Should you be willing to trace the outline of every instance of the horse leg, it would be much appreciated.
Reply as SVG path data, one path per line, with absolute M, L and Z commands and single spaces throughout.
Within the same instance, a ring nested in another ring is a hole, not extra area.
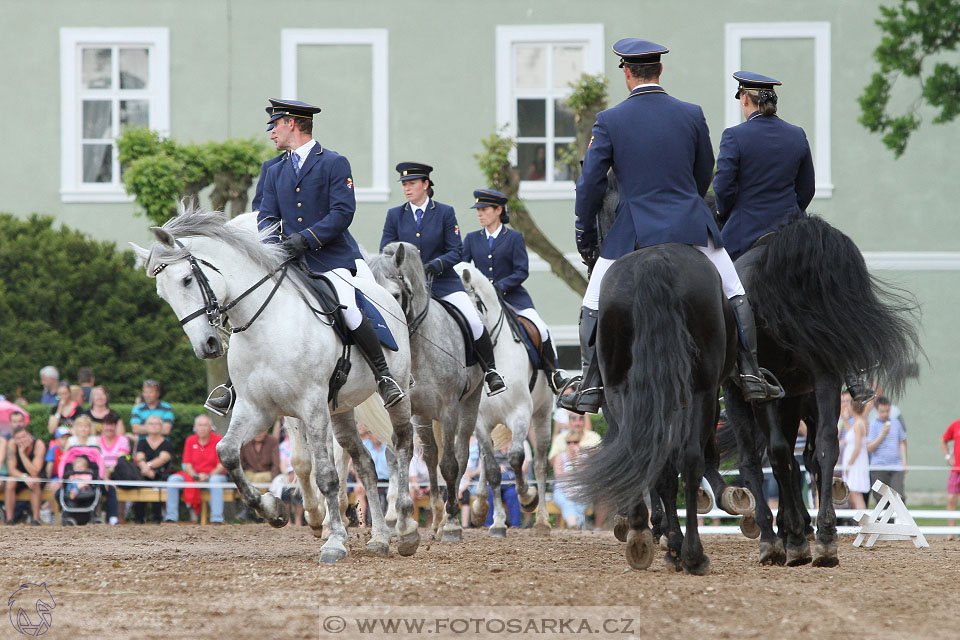
M 389 474 L 387 496 L 387 509 L 384 517 L 387 525 L 392 530 L 395 528 L 397 519 L 397 510 L 396 503 L 398 498 L 399 472 L 397 457 L 390 446 L 386 448 L 385 455 L 387 461 Z M 409 481 L 409 465 L 405 473 Z
M 460 403 L 451 405 L 444 413 L 446 418 L 444 430 L 444 450 L 440 464 L 441 472 L 447 485 L 446 514 L 446 521 L 443 527 L 442 540 L 446 542 L 458 542 L 462 540 L 462 529 L 457 491 L 463 471 L 458 463 L 457 456 L 457 441 L 468 444 L 470 436 L 474 431 L 476 423 L 482 386 L 478 385 L 471 394 L 467 395 Z
M 263 494 L 249 482 L 242 470 L 240 462 L 240 448 L 270 426 L 272 417 L 265 411 L 253 406 L 250 402 L 239 399 L 234 409 L 228 430 L 216 447 L 219 459 L 238 488 L 246 506 L 253 509 L 272 526 L 279 528 L 288 523 L 280 508 L 280 501 L 270 493 Z
M 538 503 L 538 494 L 536 488 L 529 485 L 526 475 L 523 470 L 525 455 L 524 443 L 528 435 L 530 420 L 530 415 L 517 421 L 511 420 L 508 426 L 512 434 L 512 440 L 508 455 L 510 465 L 514 472 L 516 480 L 516 490 L 521 510 L 526 513 L 532 513 L 536 510 Z M 510 523 L 520 529 L 522 523 Z
M 741 476 L 750 492 L 756 498 L 754 516 L 754 522 L 760 531 L 759 562 L 763 565 L 783 565 L 786 561 L 786 555 L 783 543 L 775 533 L 773 527 L 773 516 L 766 502 L 762 489 L 762 467 L 759 453 L 761 436 L 759 428 L 750 406 L 743 398 L 739 387 L 728 379 L 723 384 L 723 388 L 726 408 L 737 441 L 738 455 L 738 464 Z
M 413 518 L 414 506 L 410 493 L 409 476 L 410 461 L 413 453 L 413 431 L 410 420 L 410 404 L 405 401 L 387 409 L 394 428 L 394 445 L 399 472 L 398 476 L 397 499 L 389 504 L 394 507 L 394 529 L 396 533 L 398 553 L 403 556 L 413 555 L 419 546 L 420 538 L 417 521 Z
M 666 547 L 664 559 L 667 568 L 677 571 L 681 570 L 680 560 L 684 537 L 679 522 L 676 500 L 679 482 L 676 469 L 672 463 L 666 462 L 655 483 L 655 487 L 651 492 L 651 504 L 655 505 L 657 500 L 663 504 L 663 514 L 660 520 L 663 533 L 660 543 L 661 549 L 663 546 L 663 540 L 666 539 Z
M 625 537 L 625 555 L 629 566 L 635 569 L 642 570 L 648 568 L 652 562 L 656 549 L 656 543 L 648 525 L 649 513 L 642 497 L 634 506 L 626 510 L 629 527 Z
M 534 472 L 536 481 L 538 500 L 534 527 L 537 534 L 542 536 L 549 535 L 551 530 L 545 497 L 546 493 L 547 457 L 549 446 L 551 442 L 550 433 L 550 413 L 546 410 L 539 410 L 534 413 L 532 426 L 534 430 L 533 434 L 536 444 L 534 451 Z
M 484 459 L 488 456 L 483 451 L 480 447 L 479 470 L 475 494 L 470 500 L 471 514 L 470 519 L 473 526 L 477 528 L 482 528 L 486 521 L 490 506 L 488 500 L 488 485 L 484 463 Z
M 839 564 L 837 553 L 836 515 L 832 497 L 833 473 L 839 453 L 838 430 L 829 428 L 831 421 L 835 422 L 840 410 L 839 380 L 830 376 L 816 375 L 816 393 L 818 414 L 818 428 L 816 434 L 816 457 L 820 471 L 819 484 L 820 500 L 817 524 L 816 540 L 813 553 L 813 565 L 820 567 L 833 567 Z
M 415 424 L 414 427 L 421 443 L 423 459 L 428 469 L 430 488 L 430 506 L 432 514 L 431 530 L 436 537 L 442 523 L 443 507 L 439 492 L 439 486 L 437 472 L 439 461 L 439 452 L 432 424 Z
M 698 529 L 698 520 L 697 497 L 703 477 L 704 459 L 704 450 L 716 427 L 715 414 L 716 392 L 695 392 L 689 411 L 684 412 L 688 421 L 687 428 L 693 432 L 681 452 L 681 459 L 686 508 L 686 528 L 681 555 L 681 562 L 684 572 L 696 575 L 706 575 L 710 573 L 710 560 L 704 553 Z
M 348 497 L 347 484 L 350 460 L 350 456 L 339 444 L 335 439 L 331 439 L 334 463 L 337 471 L 340 489 L 339 497 L 340 501 L 341 520 L 345 517 L 346 509 L 348 505 Z M 322 532 L 320 536 L 323 540 L 328 537 L 330 530 L 330 522 L 329 511 L 325 506 L 325 500 L 319 504 L 324 507 L 322 511 L 324 515 L 322 519 Z M 319 494 L 319 488 L 315 491 Z
M 368 501 L 368 511 L 372 529 L 371 538 L 366 546 L 367 550 L 377 555 L 385 556 L 389 554 L 390 531 L 385 522 L 379 499 L 377 499 L 377 476 L 372 456 L 363 444 L 356 427 L 353 410 L 332 416 L 331 423 L 336 439 L 353 460 L 356 474 L 370 497 Z M 331 539 L 333 535 L 333 505 L 328 505 L 328 516 L 331 520 Z M 340 491 L 338 486 L 338 500 Z
M 322 523 L 325 519 L 326 510 L 324 501 L 316 484 L 312 473 L 313 467 L 312 457 L 309 450 L 306 433 L 306 425 L 298 419 L 291 417 L 285 417 L 284 424 L 291 441 L 291 464 L 297 479 L 304 506 L 304 516 L 314 535 L 319 538 L 324 538 L 322 531 Z
M 330 534 L 326 542 L 321 548 L 320 562 L 333 564 L 347 556 L 346 544 L 347 534 L 341 516 L 339 506 L 339 480 L 330 449 L 332 442 L 330 435 L 331 420 L 324 402 L 309 420 L 305 420 L 308 447 L 313 456 L 313 474 L 316 484 L 327 503 L 327 508 L 330 518 Z M 365 451 L 372 466 L 372 461 L 369 457 L 369 453 Z
M 489 484 L 492 495 L 494 510 L 494 517 L 489 532 L 492 537 L 506 538 L 506 528 L 505 524 L 506 518 L 500 491 L 501 481 L 501 474 L 499 466 L 495 459 L 492 438 L 488 427 L 484 426 L 477 429 L 475 433 L 481 453 L 481 464 L 486 482 L 483 484 Z M 486 520 L 486 511 L 484 511 L 484 520 L 479 522 L 475 519 L 473 524 L 482 527 Z M 486 492 L 483 497 L 486 501 Z

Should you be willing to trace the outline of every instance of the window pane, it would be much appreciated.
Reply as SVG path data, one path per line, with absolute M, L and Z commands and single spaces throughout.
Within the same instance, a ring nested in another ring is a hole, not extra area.
M 111 89 L 111 58 L 112 52 L 110 48 L 97 49 L 91 48 L 84 48 L 82 58 L 82 86 L 86 89 Z
M 112 145 L 108 144 L 83 144 L 83 183 L 108 183 L 112 182 Z
M 575 137 L 576 133 L 574 114 L 564 99 L 555 100 L 554 121 L 554 135 L 560 137 Z
M 144 48 L 125 48 L 119 50 L 120 89 L 143 89 L 148 87 L 148 50 Z
M 546 88 L 546 47 L 521 45 L 515 47 L 516 77 L 516 88 Z
M 519 99 L 517 102 L 517 111 L 518 137 L 544 137 L 546 134 L 546 101 L 543 99 Z
M 553 88 L 565 88 L 572 82 L 579 78 L 583 70 L 584 48 L 581 46 L 555 46 L 553 52 Z
M 85 100 L 83 103 L 83 133 L 82 137 L 86 139 L 98 139 L 111 137 L 111 101 L 91 100 Z
M 149 127 L 149 100 L 122 100 L 120 103 L 120 123 L 121 129 L 127 126 L 142 127 Z
M 546 151 L 546 147 L 544 143 L 521 143 L 517 145 L 518 151 L 518 169 L 521 180 L 544 181 L 546 169 L 545 165 Z
M 567 181 L 572 179 L 572 173 L 571 169 L 565 162 L 565 155 L 575 143 L 562 143 L 558 142 L 555 146 L 555 153 L 554 180 L 559 181 Z

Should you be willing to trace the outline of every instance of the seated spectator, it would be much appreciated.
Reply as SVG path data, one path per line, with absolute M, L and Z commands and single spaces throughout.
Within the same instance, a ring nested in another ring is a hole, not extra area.
M 252 483 L 271 483 L 281 472 L 279 453 L 279 444 L 276 437 L 267 431 L 256 435 L 253 440 L 243 445 L 240 450 L 240 464 L 247 479 Z
M 134 406 L 131 415 L 131 431 L 142 440 L 148 433 L 146 426 L 146 421 L 148 417 L 155 415 L 161 418 L 162 431 L 161 435 L 166 436 L 170 433 L 175 417 L 170 404 L 161 400 L 161 386 L 156 380 L 146 379 L 142 387 L 142 401 Z
M 98 438 L 98 445 L 104 459 L 104 479 L 110 479 L 119 458 L 127 455 L 131 452 L 129 440 L 125 436 L 117 434 L 118 426 L 120 419 L 116 412 L 111 410 L 102 417 L 103 433 Z M 119 511 L 115 486 L 107 485 L 105 489 L 108 522 L 114 526 L 119 520 Z
M 78 369 L 77 376 L 77 380 L 82 390 L 83 397 L 82 404 L 87 405 L 91 402 L 91 394 L 94 387 L 95 381 L 93 370 L 89 367 L 82 367 Z
M 58 472 L 60 460 L 63 454 L 68 449 L 68 441 L 71 435 L 70 430 L 66 427 L 58 427 L 51 442 L 50 443 L 45 458 L 46 477 L 52 480 L 59 478 Z M 50 488 L 54 491 L 59 488 L 60 483 L 50 483 Z
M 60 376 L 59 371 L 54 367 L 49 365 L 42 368 L 39 373 L 41 384 L 44 388 L 40 403 L 55 406 L 58 404 L 58 387 L 60 380 Z
M 103 421 L 105 416 L 112 412 L 109 403 L 109 395 L 103 386 L 97 386 L 92 388 L 90 395 L 90 405 L 87 411 L 91 418 L 93 425 L 93 431 L 95 435 L 100 435 L 102 432 Z M 123 420 L 114 411 L 113 414 L 117 419 L 115 427 L 116 434 L 121 435 L 125 435 L 125 426 Z
M 154 414 L 145 419 L 146 435 L 138 441 L 135 456 L 135 461 L 144 480 L 165 481 L 169 474 L 169 466 L 173 456 L 173 447 L 163 434 L 164 423 L 159 415 Z M 137 502 L 134 506 L 134 515 L 136 524 L 143 524 L 145 520 L 145 508 L 147 503 Z M 161 517 L 161 503 L 151 503 L 153 521 L 159 524 Z
M 566 450 L 556 455 L 553 460 L 553 466 L 555 480 L 552 488 L 553 494 L 552 500 L 561 511 L 561 516 L 568 528 L 583 528 L 585 524 L 585 514 L 586 506 L 569 499 L 565 493 L 563 480 L 570 471 L 574 463 L 582 456 L 580 434 L 576 430 L 572 430 L 565 436 Z
M 522 523 L 522 514 L 516 487 L 516 476 L 507 456 L 511 445 L 509 442 L 500 449 L 494 451 L 494 457 L 500 469 L 501 475 L 500 494 L 507 517 L 507 526 L 519 528 Z M 492 486 L 488 485 L 488 501 L 491 507 L 488 512 L 485 526 L 490 527 L 493 523 L 494 515 Z M 532 456 L 526 453 L 522 472 L 526 469 Z
M 75 419 L 73 427 L 73 433 L 67 441 L 67 449 L 76 446 L 82 446 L 99 447 L 99 441 L 97 436 L 92 435 L 92 421 L 88 415 L 82 414 Z
M 461 507 L 461 511 L 462 527 L 468 527 L 472 526 L 470 519 L 470 502 L 471 494 L 477 490 L 475 479 L 480 474 L 480 463 L 479 446 L 477 438 L 472 434 L 469 443 L 469 454 L 467 466 L 462 477 L 459 487 L 459 500 Z
M 383 514 L 387 508 L 387 504 L 386 499 L 388 486 L 378 486 L 389 482 L 389 468 L 386 456 L 386 445 L 381 441 L 371 432 L 367 432 L 368 438 L 363 443 L 373 459 L 375 467 L 378 483 L 377 489 Z
M 30 505 L 32 510 L 31 526 L 40 526 L 40 506 L 43 487 L 42 480 L 45 476 L 44 463 L 46 447 L 43 441 L 30 434 L 22 425 L 13 430 L 11 441 L 7 453 L 7 466 L 11 476 L 20 478 L 16 481 L 7 481 L 5 488 L 6 523 L 10 525 L 15 524 L 16 493 L 21 489 L 29 489 L 31 493 Z
M 84 403 L 84 399 L 83 390 L 80 385 L 70 385 L 71 398 L 82 410 Z
M 593 430 L 591 422 L 588 417 L 576 414 L 568 411 L 566 429 L 556 433 L 552 441 L 548 454 L 548 462 L 553 466 L 555 456 L 562 452 L 566 451 L 566 436 L 568 432 L 573 431 L 577 432 L 580 436 L 581 448 L 584 449 L 600 443 L 601 439 L 598 433 Z
M 58 403 L 51 407 L 50 416 L 48 422 L 48 429 L 50 434 L 53 434 L 59 426 L 63 426 L 72 427 L 74 420 L 83 413 L 82 409 L 79 404 L 72 400 L 71 395 L 70 386 L 66 381 L 62 381 L 57 388 Z
M 72 464 L 72 469 L 65 472 L 63 480 L 67 483 L 65 489 L 70 500 L 85 499 L 93 497 L 94 491 L 89 481 L 94 479 L 90 466 L 90 460 L 85 456 L 82 455 L 75 458 Z
M 188 477 L 190 481 L 218 483 L 226 482 L 227 478 L 225 469 L 221 464 L 215 447 L 222 437 L 213 431 L 212 421 L 207 414 L 199 414 L 194 421 L 195 433 L 188 436 L 184 445 L 181 473 L 170 477 L 168 482 L 182 484 Z M 210 488 L 210 523 L 223 523 L 224 488 Z M 167 491 L 166 511 L 165 522 L 175 522 L 179 521 L 179 488 L 169 487 Z M 195 521 L 201 507 L 200 488 L 186 488 L 184 492 L 184 502 L 191 506 L 191 521 Z

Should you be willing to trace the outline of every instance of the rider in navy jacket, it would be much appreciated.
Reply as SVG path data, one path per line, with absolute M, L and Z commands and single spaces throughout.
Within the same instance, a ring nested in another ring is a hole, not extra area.
M 477 358 L 484 370 L 489 395 L 500 393 L 506 388 L 501 376 L 496 372 L 492 341 L 453 266 L 461 262 L 462 243 L 454 208 L 433 199 L 433 181 L 430 175 L 432 166 L 414 162 L 401 162 L 397 166 L 407 204 L 388 209 L 379 250 L 394 242 L 406 242 L 415 246 L 420 254 L 428 282 L 432 282 L 432 293 L 457 307 L 470 324 Z
M 472 261 L 476 267 L 501 293 L 504 301 L 518 315 L 527 318 L 536 326 L 541 338 L 540 351 L 541 368 L 548 374 L 547 379 L 554 393 L 559 393 L 567 383 L 563 372 L 559 370 L 559 365 L 548 327 L 536 311 L 530 296 L 521 284 L 527 279 L 529 261 L 522 233 L 505 226 L 509 221 L 506 195 L 498 191 L 483 189 L 472 192 L 476 203 L 470 208 L 477 209 L 480 222 L 484 229 L 468 233 L 464 240 L 463 262 Z
M 753 315 L 729 255 L 724 251 L 720 233 L 710 209 L 703 200 L 709 186 L 714 157 L 702 108 L 669 96 L 658 82 L 663 68 L 659 58 L 669 49 L 649 41 L 626 37 L 614 44 L 613 50 L 620 58 L 630 96 L 618 105 L 597 115 L 593 136 L 585 156 L 576 194 L 576 245 L 592 271 L 581 312 L 580 335 L 584 374 L 577 392 L 561 395 L 561 405 L 572 411 L 597 413 L 602 402 L 602 384 L 597 366 L 589 367 L 594 355 L 593 337 L 596 329 L 600 287 L 604 273 L 616 259 L 639 248 L 669 242 L 689 244 L 700 250 L 718 269 L 726 296 L 738 317 L 741 330 L 740 385 L 748 402 L 782 398 L 782 388 L 767 382 L 756 364 Z M 597 217 L 607 186 L 607 172 L 612 166 L 620 191 L 617 216 L 602 245 L 598 247 Z
M 722 233 L 724 244 L 732 258 L 736 259 L 751 247 L 760 237 L 777 229 L 795 215 L 804 213 L 815 193 L 814 168 L 809 144 L 802 128 L 789 124 L 777 115 L 777 97 L 774 87 L 779 81 L 751 72 L 739 71 L 733 75 L 741 84 L 735 97 L 739 100 L 746 121 L 723 131 L 713 184 L 720 219 L 725 221 Z

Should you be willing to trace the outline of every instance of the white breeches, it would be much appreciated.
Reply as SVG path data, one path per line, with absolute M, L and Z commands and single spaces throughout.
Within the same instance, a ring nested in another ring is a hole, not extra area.
M 363 278 L 372 281 L 376 282 L 375 277 L 371 270 L 367 264 L 363 259 L 356 259 L 356 277 Z
M 546 324 L 533 307 L 526 309 L 513 309 L 517 314 L 531 321 L 536 327 L 541 337 L 541 341 L 545 341 L 549 339 L 549 330 Z
M 361 324 L 363 317 L 361 312 L 357 306 L 356 301 L 355 287 L 353 283 L 354 278 L 346 268 L 337 268 L 323 273 L 322 273 L 333 285 L 336 291 L 339 303 L 346 307 L 343 311 L 343 315 L 348 329 L 352 331 L 357 328 Z
M 714 247 L 712 239 L 708 237 L 708 247 L 695 246 L 695 248 L 705 255 L 716 267 L 721 278 L 724 295 L 729 299 L 738 295 L 744 295 L 745 291 L 736 271 L 732 260 L 725 249 Z M 600 257 L 594 267 L 582 304 L 589 309 L 598 311 L 599 303 L 599 295 L 603 276 L 615 261 Z
M 452 304 L 464 315 L 470 326 L 474 342 L 483 334 L 484 327 L 480 318 L 477 310 L 469 296 L 465 291 L 457 291 L 446 296 L 442 296 L 443 300 Z

